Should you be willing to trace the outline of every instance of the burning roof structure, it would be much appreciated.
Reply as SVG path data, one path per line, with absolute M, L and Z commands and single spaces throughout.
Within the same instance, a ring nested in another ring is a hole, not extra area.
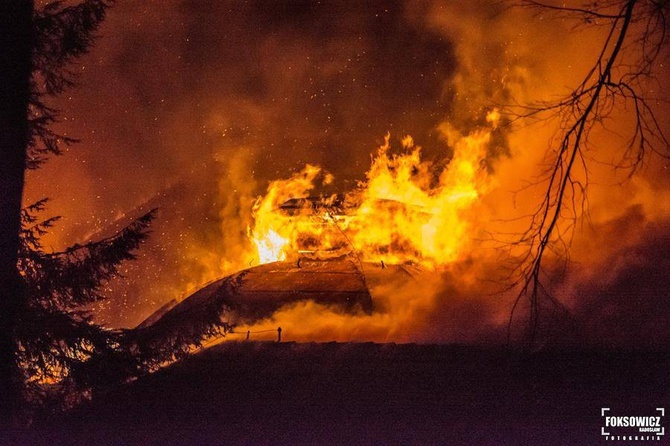
M 139 338 L 161 339 L 197 325 L 202 320 L 217 316 L 231 326 L 250 325 L 270 317 L 280 309 L 306 302 L 312 302 L 334 311 L 354 315 L 365 315 L 377 311 L 374 298 L 374 289 L 392 281 L 414 281 L 420 269 L 407 265 L 394 265 L 363 263 L 350 254 L 336 258 L 317 259 L 301 257 L 296 261 L 280 261 L 253 267 L 212 282 L 179 303 L 172 301 L 159 309 L 134 330 Z
M 377 310 L 372 290 L 394 282 L 400 287 L 422 269 L 434 270 L 454 262 L 467 248 L 468 222 L 460 216 L 474 204 L 486 186 L 486 172 L 481 163 L 491 133 L 483 130 L 465 137 L 456 145 L 453 158 L 446 168 L 437 172 L 432 164 L 421 159 L 420 150 L 409 137 L 403 141 L 403 152 L 392 154 L 388 138 L 373 160 L 365 182 L 349 193 L 326 196 L 315 195 L 314 191 L 334 181 L 332 176 L 317 166 L 308 165 L 288 179 L 271 181 L 265 196 L 259 197 L 252 209 L 253 221 L 246 232 L 256 249 L 258 265 L 217 280 L 197 291 L 175 306 L 167 305 L 135 329 L 158 335 L 161 330 L 180 331 L 178 325 L 193 326 L 190 322 L 216 317 L 230 325 L 252 325 L 270 317 L 280 310 L 299 303 L 312 302 L 347 314 L 370 314 Z
M 327 305 L 334 305 L 351 312 L 371 312 L 373 308 L 372 299 L 362 272 L 351 258 L 345 257 L 340 259 L 318 260 L 301 259 L 296 262 L 275 262 L 251 268 L 213 282 L 192 295 L 168 312 L 174 314 L 187 313 L 192 307 L 202 305 L 211 300 L 221 301 L 230 312 L 231 322 L 240 322 L 249 323 L 269 316 L 283 306 L 302 300 L 310 300 Z

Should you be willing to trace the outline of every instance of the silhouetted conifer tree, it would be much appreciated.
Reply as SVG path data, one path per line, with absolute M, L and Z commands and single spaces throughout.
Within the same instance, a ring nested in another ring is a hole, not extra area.
M 147 236 L 147 229 L 156 212 L 149 212 L 112 237 L 80 246 L 74 246 L 62 252 L 47 253 L 39 241 L 55 222 L 56 218 L 40 221 L 36 214 L 45 207 L 46 199 L 21 210 L 25 170 L 39 167 L 49 154 L 60 154 L 60 145 L 75 142 L 55 133 L 50 126 L 58 118 L 58 111 L 47 104 L 47 100 L 73 85 L 72 63 L 89 50 L 94 40 L 94 35 L 112 2 L 108 0 L 85 0 L 74 6 L 58 1 L 49 3 L 35 11 L 33 1 L 7 0 L 0 4 L 0 99 L 3 104 L 0 116 L 0 177 L 2 214 L 0 232 L 0 392 L 2 396 L 0 426 L 16 415 L 22 398 L 31 402 L 45 402 L 49 395 L 63 395 L 63 390 L 75 389 L 79 392 L 93 388 L 102 376 L 128 376 L 138 365 L 136 361 L 120 359 L 129 357 L 122 332 L 109 330 L 92 323 L 90 314 L 82 308 L 103 298 L 102 287 L 117 274 L 120 263 L 133 258 L 133 252 Z M 123 367 L 123 373 L 113 370 Z
M 104 299 L 103 288 L 106 283 L 118 275 L 118 268 L 121 263 L 135 258 L 133 253 L 148 235 L 148 227 L 155 214 L 155 209 L 142 216 L 111 237 L 81 245 L 76 245 L 61 252 L 45 252 L 40 240 L 58 219 L 54 218 L 40 221 L 36 214 L 44 208 L 46 200 L 42 200 L 24 209 L 18 265 L 23 279 L 26 296 L 25 305 L 19 312 L 15 333 L 18 350 L 17 361 L 22 374 L 26 399 L 31 403 L 43 403 L 51 396 L 71 398 L 77 398 L 105 384 L 111 384 L 130 376 L 136 376 L 141 364 L 130 355 L 126 336 L 122 330 L 109 330 L 92 322 L 90 313 L 84 309 L 88 305 Z
M 118 275 L 121 262 L 134 259 L 134 252 L 148 235 L 148 229 L 156 210 L 148 212 L 111 237 L 71 247 L 61 252 L 47 252 L 40 241 L 59 218 L 40 219 L 39 214 L 47 203 L 46 198 L 21 210 L 25 169 L 36 169 L 51 155 L 61 154 L 61 147 L 77 141 L 55 133 L 51 125 L 58 120 L 58 110 L 48 105 L 48 100 L 75 85 L 71 65 L 91 48 L 97 30 L 113 0 L 83 0 L 74 6 L 55 0 L 34 11 L 33 1 L 1 0 L 0 6 L 9 3 L 13 6 L 0 11 L 0 25 L 8 25 L 9 34 L 0 29 L 0 41 L 8 49 L 0 51 L 6 66 L 0 68 L 0 99 L 13 102 L 0 115 L 0 139 L 2 178 L 2 226 L 0 230 L 1 254 L 8 254 L 0 262 L 0 366 L 0 381 L 3 404 L 0 424 L 16 414 L 21 397 L 30 404 L 67 406 L 97 389 L 116 384 L 183 357 L 212 335 L 225 333 L 231 328 L 221 320 L 223 302 L 216 301 L 213 308 L 202 311 L 183 324 L 169 317 L 144 330 L 111 330 L 95 324 L 88 309 L 96 302 L 105 298 L 103 291 L 106 283 Z

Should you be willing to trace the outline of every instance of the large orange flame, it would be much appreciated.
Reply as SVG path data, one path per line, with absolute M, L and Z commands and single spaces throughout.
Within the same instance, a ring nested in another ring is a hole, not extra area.
M 467 245 L 469 223 L 461 214 L 473 205 L 487 188 L 487 176 L 483 161 L 491 134 L 491 128 L 475 130 L 467 136 L 450 137 L 453 141 L 453 158 L 438 172 L 433 163 L 421 159 L 421 150 L 409 136 L 402 141 L 402 153 L 391 154 L 388 135 L 374 157 L 365 181 L 345 196 L 309 197 L 320 184 L 329 184 L 333 178 L 317 166 L 309 165 L 289 179 L 273 181 L 269 186 L 266 195 L 258 199 L 253 209 L 254 223 L 248 234 L 256 245 L 260 263 L 284 260 L 292 256 L 308 255 L 317 256 L 329 256 L 352 252 L 364 261 L 394 263 L 415 263 L 431 268 L 451 263 L 457 260 Z M 496 126 L 499 114 L 493 110 L 488 117 L 492 127 Z

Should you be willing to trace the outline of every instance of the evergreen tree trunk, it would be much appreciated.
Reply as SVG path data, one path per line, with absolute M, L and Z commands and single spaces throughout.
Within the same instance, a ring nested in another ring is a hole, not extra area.
M 29 89 L 32 63 L 32 20 L 34 5 L 33 0 L 0 0 L 0 431 L 2 425 L 9 422 L 16 412 L 20 399 L 18 372 L 15 359 L 14 327 L 24 302 L 21 279 L 17 269 L 21 208 L 29 133 L 28 114 Z

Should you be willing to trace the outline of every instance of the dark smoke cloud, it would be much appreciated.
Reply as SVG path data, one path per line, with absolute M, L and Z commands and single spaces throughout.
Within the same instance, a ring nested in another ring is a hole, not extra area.
M 159 19 L 149 16 L 133 31 L 120 36 L 112 63 L 118 77 L 123 78 L 138 102 L 144 118 L 158 119 L 157 129 L 164 136 L 146 143 L 159 144 L 179 161 L 207 155 L 215 147 L 226 152 L 243 145 L 252 146 L 261 153 L 254 167 L 255 177 L 265 180 L 299 167 L 304 162 L 321 163 L 345 178 L 358 178 L 368 165 L 368 152 L 388 130 L 400 137 L 409 132 L 415 133 L 419 142 L 436 140 L 435 126 L 444 116 L 447 106 L 442 93 L 444 82 L 455 69 L 451 44 L 445 37 L 407 21 L 402 3 L 372 2 L 351 5 L 347 3 L 295 1 L 275 3 L 259 2 L 185 1 L 137 5 L 121 7 L 114 14 L 127 17 L 145 17 L 146 9 L 169 10 Z
M 641 206 L 631 206 L 621 217 L 594 228 L 593 237 L 587 245 L 597 253 L 587 269 L 580 268 L 579 264 L 572 267 L 561 286 L 557 286 L 555 291 L 565 299 L 578 322 L 579 338 L 591 344 L 609 346 L 623 346 L 635 348 L 659 347 L 670 343 L 670 249 L 670 221 L 666 218 L 651 222 Z

